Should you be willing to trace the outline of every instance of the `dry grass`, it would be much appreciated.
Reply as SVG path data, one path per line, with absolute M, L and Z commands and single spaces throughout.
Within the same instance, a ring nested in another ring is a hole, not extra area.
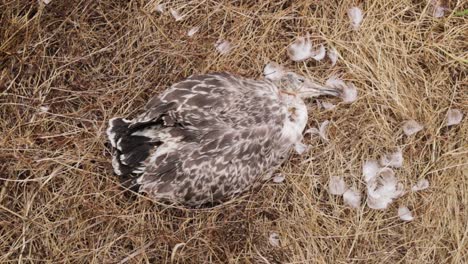
M 0 175 L 0 263 L 40 263 L 116 263 L 122 261 L 135 263 L 468 263 L 468 232 L 467 121 L 448 129 L 443 126 L 446 110 L 452 106 L 468 114 L 466 17 L 456 16 L 433 19 L 428 1 L 370 1 L 360 5 L 366 13 L 360 32 L 350 32 L 346 11 L 356 1 L 209 1 L 171 2 L 187 17 L 178 23 L 168 13 L 161 15 L 153 11 L 156 1 L 145 0 L 133 1 L 53 1 L 44 8 L 35 0 L 4 0 L 0 6 Z M 133 196 L 122 190 L 113 174 L 105 134 L 106 120 L 116 115 L 134 115 L 149 97 L 190 74 L 224 70 L 250 77 L 260 77 L 264 64 L 271 59 L 323 81 L 332 74 L 339 73 L 357 85 L 360 98 L 351 105 L 340 105 L 333 111 L 321 111 L 312 103 L 310 125 L 330 119 L 329 144 L 310 138 L 312 149 L 309 155 L 293 157 L 282 169 L 287 178 L 284 184 L 267 184 L 250 195 L 213 209 L 189 210 L 154 203 L 143 196 Z M 398 146 L 404 147 L 405 167 L 396 173 L 407 188 L 423 177 L 430 180 L 430 190 L 407 194 L 383 211 L 372 210 L 365 206 L 356 211 L 344 206 L 341 198 L 329 194 L 326 187 L 330 175 L 343 175 L 362 190 L 361 166 L 364 159 L 373 158 Z M 329 62 L 292 63 L 287 59 L 286 46 L 297 36 L 310 32 L 315 39 L 335 46 L 342 56 L 337 66 L 331 67 Z M 426 129 L 411 137 L 402 136 L 401 123 L 408 119 L 417 119 Z M 227 57 L 216 54 L 212 45 L 221 37 L 230 40 L 237 46 Z M 414 222 L 404 223 L 395 215 L 399 205 L 409 205 L 415 216 Z M 281 238 L 281 248 L 268 245 L 269 232 L 277 232 Z M 194 25 L 202 27 L 192 40 L 185 33 Z M 452 1 L 450 8 L 460 11 L 468 7 L 460 1 Z M 40 106 L 50 106 L 49 112 L 41 113 Z

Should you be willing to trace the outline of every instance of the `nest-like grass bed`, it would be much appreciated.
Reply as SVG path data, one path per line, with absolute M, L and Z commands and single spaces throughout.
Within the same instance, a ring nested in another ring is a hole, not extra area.
M 454 12 L 468 7 L 454 0 L 443 18 L 433 18 L 430 1 L 296 1 L 168 1 L 166 7 L 178 10 L 184 18 L 177 22 L 168 11 L 161 13 L 155 10 L 160 1 L 143 0 L 139 1 L 92 0 L 68 1 L 6 0 L 0 5 L 0 263 L 392 263 L 468 263 L 468 196 L 467 149 L 468 127 L 465 119 L 457 126 L 445 127 L 447 109 L 457 108 L 466 114 L 468 110 L 467 71 L 467 17 Z M 328 142 L 315 137 L 305 137 L 311 151 L 301 156 L 295 155 L 280 169 L 287 179 L 281 184 L 270 183 L 223 206 L 194 210 L 154 202 L 143 195 L 132 194 L 121 187 L 112 170 L 109 147 L 105 134 L 108 119 L 115 116 L 135 116 L 150 97 L 190 74 L 227 71 L 247 77 L 260 78 L 265 64 L 274 61 L 322 82 L 335 73 L 356 84 L 359 99 L 350 105 L 331 98 L 337 107 L 326 112 L 310 101 L 310 128 L 330 119 Z M 408 188 L 421 179 L 428 179 L 431 188 L 420 192 L 410 192 L 398 199 L 385 210 L 373 210 L 365 205 L 365 185 L 362 179 L 362 163 L 399 147 L 403 149 L 404 167 L 397 170 L 398 179 Z M 315 42 L 334 47 L 341 53 L 337 65 L 332 66 L 329 60 L 293 62 L 288 58 L 287 47 L 297 37 L 309 33 Z M 346 206 L 341 197 L 328 194 L 329 176 L 340 176 L 363 192 L 363 202 L 359 210 Z M 359 31 L 352 31 L 346 11 L 356 5 L 362 8 L 365 18 Z M 425 129 L 412 136 L 404 136 L 401 123 L 411 119 L 417 120 Z M 219 54 L 213 45 L 220 39 L 230 40 L 234 48 L 226 55 Z M 396 213 L 399 206 L 408 206 L 415 217 L 411 222 L 401 221 Z M 279 235 L 280 246 L 271 245 L 268 238 L 273 231 Z M 187 37 L 187 31 L 196 25 L 201 29 L 192 37 Z

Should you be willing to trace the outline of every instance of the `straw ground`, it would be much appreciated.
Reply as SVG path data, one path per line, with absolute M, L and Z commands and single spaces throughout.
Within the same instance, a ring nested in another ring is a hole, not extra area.
M 163 15 L 154 10 L 158 1 L 143 0 L 135 1 L 64 1 L 52 0 L 47 6 L 35 0 L 4 0 L 0 7 L 0 175 L 0 263 L 42 263 L 339 263 L 467 263 L 468 231 L 467 122 L 448 128 L 444 126 L 446 110 L 457 107 L 467 114 L 467 18 L 454 13 L 468 7 L 460 1 L 451 1 L 450 10 L 444 18 L 434 19 L 429 1 L 398 0 L 357 2 L 353 1 L 169 1 L 167 7 L 177 8 L 184 17 L 176 22 L 167 10 Z M 311 150 L 303 156 L 294 155 L 280 170 L 287 177 L 283 184 L 267 183 L 261 188 L 226 205 L 211 209 L 191 210 L 160 204 L 122 190 L 112 171 L 108 144 L 105 134 L 108 119 L 115 116 L 134 116 L 150 97 L 164 90 L 172 83 L 194 73 L 226 71 L 253 78 L 261 77 L 263 66 L 269 61 L 275 61 L 323 82 L 329 75 L 338 74 L 358 87 L 359 99 L 352 104 L 340 104 L 333 110 L 323 111 L 310 101 L 310 127 L 329 119 L 329 142 L 307 137 Z M 426 191 L 405 194 L 386 210 L 371 210 L 364 204 L 358 209 L 350 209 L 339 197 L 328 194 L 327 185 L 330 176 L 339 175 L 364 192 L 361 168 L 363 161 L 373 158 L 401 146 L 405 159 L 404 167 L 396 173 L 407 189 L 419 179 L 427 178 L 432 186 Z M 342 56 L 333 68 L 329 61 L 292 63 L 288 58 L 286 48 L 295 38 L 310 33 L 314 41 L 336 47 Z M 361 29 L 357 32 L 350 30 L 346 10 L 353 5 L 361 6 L 365 16 Z M 412 137 L 403 136 L 401 125 L 407 119 L 416 119 L 425 128 Z M 219 38 L 233 42 L 234 49 L 224 57 L 215 51 L 214 44 Z M 397 217 L 397 207 L 405 204 L 413 211 L 414 221 L 405 223 Z M 279 248 L 269 245 L 270 232 L 277 232 L 280 238 Z M 195 25 L 201 30 L 190 39 L 185 33 Z

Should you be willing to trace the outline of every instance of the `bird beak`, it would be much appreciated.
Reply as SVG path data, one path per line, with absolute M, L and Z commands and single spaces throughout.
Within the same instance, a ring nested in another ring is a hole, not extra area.
M 341 90 L 337 88 L 321 85 L 313 81 L 307 80 L 304 84 L 304 86 L 300 89 L 298 95 L 302 98 L 309 98 L 321 96 L 326 95 L 336 96 L 340 96 L 341 94 Z
M 280 90 L 280 95 L 283 94 L 292 95 L 290 96 L 295 96 L 298 94 L 290 91 L 282 90 Z

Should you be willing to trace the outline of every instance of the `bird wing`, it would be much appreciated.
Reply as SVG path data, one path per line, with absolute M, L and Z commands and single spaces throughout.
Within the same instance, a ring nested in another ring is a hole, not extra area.
M 210 129 L 219 128 L 224 125 L 239 127 L 248 127 L 256 124 L 269 122 L 276 117 L 265 111 L 265 109 L 272 108 L 273 113 L 279 111 L 279 105 L 271 102 L 278 102 L 275 86 L 269 82 L 249 80 L 231 75 L 227 73 L 212 73 L 214 74 L 195 75 L 173 85 L 166 91 L 162 94 L 154 97 L 149 101 L 145 108 L 146 112 L 135 119 L 134 123 L 146 123 L 152 120 L 158 120 L 163 112 L 167 112 L 163 119 L 166 124 L 170 125 L 177 121 L 182 125 L 189 126 L 193 129 Z
M 200 136 L 200 142 L 188 141 L 168 142 L 158 147 L 154 156 L 150 158 L 145 171 L 138 181 L 141 186 L 140 190 L 148 193 L 155 198 L 197 204 L 213 201 L 232 195 L 245 189 L 255 181 L 257 177 L 269 169 L 274 170 L 286 153 L 276 152 L 280 149 L 278 145 L 281 128 L 264 125 L 249 129 L 235 130 L 217 130 L 209 131 Z

